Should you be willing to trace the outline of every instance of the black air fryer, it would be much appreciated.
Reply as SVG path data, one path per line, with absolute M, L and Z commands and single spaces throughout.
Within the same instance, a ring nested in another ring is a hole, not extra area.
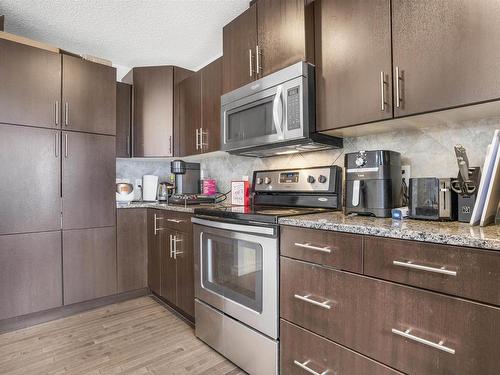
M 401 185 L 402 181 L 401 160 L 401 156 L 398 152 L 383 150 L 375 151 L 362 151 L 346 154 L 345 158 L 346 180 L 346 214 L 354 213 L 379 217 L 391 217 L 391 209 L 396 208 L 401 206 Z

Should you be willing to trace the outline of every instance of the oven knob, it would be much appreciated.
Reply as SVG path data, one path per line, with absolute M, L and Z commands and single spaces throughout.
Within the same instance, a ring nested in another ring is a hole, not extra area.
M 315 182 L 315 178 L 312 176 L 308 176 L 307 181 L 307 182 L 312 184 L 313 183 Z
M 321 175 L 318 177 L 318 181 L 321 183 L 326 183 L 327 179 L 327 177 L 323 175 Z
M 270 184 L 271 182 L 271 178 L 267 177 L 264 178 L 264 183 L 266 184 Z
M 263 183 L 263 179 L 260 177 L 259 177 L 256 179 L 256 183 L 259 185 L 261 185 Z

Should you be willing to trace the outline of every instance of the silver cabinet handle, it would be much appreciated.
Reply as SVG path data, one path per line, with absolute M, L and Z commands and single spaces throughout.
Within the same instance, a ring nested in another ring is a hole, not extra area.
M 67 127 L 69 124 L 69 103 L 67 102 L 65 102 L 65 126 Z
M 174 257 L 173 256 L 174 250 L 173 238 L 173 235 L 169 235 L 169 242 L 170 254 L 170 258 Z
M 158 232 L 162 230 L 163 230 L 163 228 L 159 228 L 157 225 L 157 220 L 160 220 L 164 218 L 162 218 L 157 216 L 157 214 L 154 214 L 154 235 L 157 235 Z
M 321 247 L 312 245 L 309 243 L 299 243 L 295 242 L 294 245 L 298 247 L 304 248 L 312 250 L 319 251 L 327 253 L 331 253 L 332 251 L 333 250 L 329 247 Z
M 387 105 L 386 98 L 386 91 L 387 81 L 385 75 L 385 74 L 382 70 L 380 73 L 380 79 L 381 99 L 381 111 L 384 112 L 386 111 L 386 103 Z
M 130 156 L 130 136 L 127 136 L 126 140 L 127 144 L 127 155 Z
M 179 223 L 185 222 L 183 221 L 185 220 L 175 219 L 167 219 L 168 222 L 173 222 L 178 224 Z
M 197 128 L 196 131 L 196 150 L 199 150 L 199 128 Z
M 261 61 L 260 56 L 262 55 L 262 51 L 260 49 L 259 45 L 256 45 L 256 72 L 258 76 L 262 70 Z
M 299 367 L 308 372 L 314 375 L 325 375 L 328 373 L 329 369 L 327 369 L 320 373 L 313 370 L 307 366 L 310 362 L 311 364 L 311 360 L 306 360 L 306 361 L 302 363 L 296 360 L 294 360 L 294 364 Z
M 253 77 L 253 72 L 254 72 L 252 64 L 253 64 L 252 57 L 252 49 L 249 49 L 249 76 L 252 77 Z
M 396 266 L 402 267 L 419 270 L 435 273 L 451 276 L 457 276 L 457 272 L 455 271 L 449 270 L 444 267 L 446 266 L 442 266 L 441 268 L 425 266 L 423 265 L 415 264 L 410 261 L 399 261 L 395 260 L 391 263 Z
M 55 102 L 55 125 L 59 125 L 59 102 L 57 99 Z
M 68 151 L 68 135 L 69 134 L 65 133 L 65 158 L 67 158 L 69 154 Z
M 400 75 L 400 69 L 397 65 L 395 68 L 395 81 L 396 85 L 395 89 L 396 93 L 396 107 L 399 108 L 401 107 L 402 99 L 400 93 L 400 82 L 402 79 Z
M 304 296 L 296 294 L 295 293 L 294 298 L 295 298 L 314 305 L 330 310 L 331 308 L 330 303 L 332 302 L 329 300 L 327 300 L 323 302 L 318 302 L 309 298 L 311 295 L 312 294 L 308 294 Z
M 451 354 L 455 354 L 455 350 L 452 348 L 443 345 L 443 340 L 438 343 L 437 343 L 421 338 L 410 333 L 412 329 L 408 329 L 404 331 L 398 330 L 393 328 L 391 331 L 394 334 L 425 345 L 438 349 Z
M 55 157 L 58 158 L 59 156 L 59 134 L 57 131 L 55 134 Z
M 169 154 L 172 155 L 172 136 L 169 136 Z

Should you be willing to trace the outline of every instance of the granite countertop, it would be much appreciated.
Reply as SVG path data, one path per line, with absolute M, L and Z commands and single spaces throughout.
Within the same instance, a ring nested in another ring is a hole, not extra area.
M 193 213 L 195 208 L 206 207 L 213 207 L 219 204 L 203 204 L 185 205 L 187 206 L 181 205 L 175 205 L 157 202 L 139 202 L 121 203 L 117 202 L 116 207 L 120 209 L 125 208 L 123 209 L 132 208 L 149 208 L 167 210 L 171 211 L 182 212 Z
M 385 237 L 435 243 L 479 248 L 495 250 L 500 250 L 500 225 L 492 225 L 485 227 L 471 227 L 468 223 L 450 222 L 438 222 L 406 219 L 398 220 L 360 216 L 346 216 L 340 212 L 323 213 L 279 218 L 279 224 L 309 228 Z

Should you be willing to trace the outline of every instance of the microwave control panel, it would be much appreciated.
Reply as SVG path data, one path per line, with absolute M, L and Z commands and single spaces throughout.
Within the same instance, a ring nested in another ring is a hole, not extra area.
M 301 128 L 300 113 L 300 109 L 301 105 L 300 98 L 300 87 L 296 86 L 287 90 L 287 130 L 293 130 Z

